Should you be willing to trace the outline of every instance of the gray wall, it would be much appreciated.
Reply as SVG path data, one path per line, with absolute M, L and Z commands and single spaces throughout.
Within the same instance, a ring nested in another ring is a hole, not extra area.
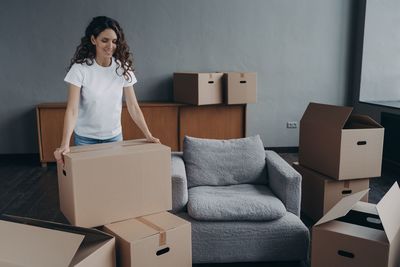
M 178 71 L 258 71 L 258 104 L 248 105 L 247 124 L 247 135 L 260 134 L 266 147 L 298 146 L 298 129 L 286 129 L 286 121 L 299 121 L 308 103 L 312 101 L 334 104 L 345 104 L 348 85 L 349 26 L 351 18 L 351 0 L 254 0 L 250 1 L 234 0 L 132 0 L 109 1 L 101 0 L 83 1 L 79 0 L 59 1 L 49 0 L 23 1 L 15 0 L 0 2 L 1 59 L 0 64 L 0 154 L 15 153 L 34 153 L 38 151 L 34 108 L 39 103 L 65 101 L 67 96 L 66 86 L 63 81 L 66 67 L 88 22 L 93 16 L 106 15 L 113 17 L 121 23 L 134 54 L 138 83 L 135 87 L 139 101 L 172 101 L 172 73 Z

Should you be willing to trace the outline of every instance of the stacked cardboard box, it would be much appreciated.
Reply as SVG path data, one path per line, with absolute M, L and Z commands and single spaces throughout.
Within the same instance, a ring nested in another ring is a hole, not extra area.
M 229 104 L 239 104 L 254 103 L 256 102 L 257 80 L 257 76 L 255 72 L 227 72 L 225 73 L 219 72 L 213 73 L 174 73 L 173 78 L 173 83 L 174 101 L 196 105 L 203 105 L 220 104 L 224 103 Z
M 122 266 L 178 266 L 187 267 L 192 266 L 191 247 L 191 227 L 190 223 L 165 211 L 172 209 L 171 166 L 170 162 L 171 156 L 170 148 L 160 144 L 148 143 L 144 140 L 133 140 L 129 141 L 75 147 L 71 147 L 71 152 L 65 155 L 65 165 L 58 164 L 58 174 L 60 205 L 61 210 L 73 226 L 10 216 L 0 216 L 0 266 L 32 266 L 37 267 L 70 266 L 83 267 L 87 266 L 114 267 L 116 263 L 116 255 Z M 107 233 L 94 229 L 83 228 L 102 226 Z
M 369 188 L 369 178 L 381 176 L 381 170 L 384 128 L 368 116 L 358 115 L 352 115 L 352 108 L 314 103 L 310 103 L 302 117 L 300 124 L 299 163 L 294 163 L 293 167 L 302 175 L 302 212 L 317 221 L 336 203 L 345 196 Z M 368 196 L 364 195 L 363 200 L 368 202 Z
M 60 202 L 61 210 L 72 225 L 88 227 L 102 226 L 107 231 L 116 237 L 117 257 L 119 262 L 126 266 L 165 266 L 165 262 L 173 262 L 173 266 L 191 266 L 191 224 L 165 211 L 172 209 L 171 165 L 170 161 L 171 155 L 170 148 L 161 144 L 149 143 L 144 140 L 131 140 L 121 142 L 75 147 L 71 147 L 71 152 L 65 155 L 65 166 L 58 164 L 58 171 Z M 164 241 L 158 243 L 154 242 L 158 237 Z
M 354 211 L 347 213 L 353 206 L 343 205 L 336 203 L 346 203 L 350 200 L 358 199 L 353 204 L 360 200 L 366 201 L 363 203 L 359 202 L 360 211 L 367 212 L 363 207 L 369 207 L 368 198 L 369 178 L 381 176 L 381 169 L 384 131 L 383 127 L 367 116 L 359 115 L 352 115 L 352 108 L 347 107 L 310 103 L 307 108 L 300 123 L 299 162 L 292 165 L 302 176 L 302 212 L 316 221 L 320 220 L 316 225 L 312 237 L 312 267 L 327 266 L 389 266 L 387 265 L 364 265 L 365 261 L 360 259 L 359 251 L 353 247 L 366 247 L 371 248 L 367 239 L 353 242 L 351 238 L 346 240 L 350 243 L 345 247 L 339 247 L 335 240 L 342 234 L 357 236 L 358 228 L 354 226 L 371 227 L 365 223 L 359 224 L 357 220 L 364 220 L 369 217 Z M 325 228 L 319 225 L 332 220 L 330 227 Z M 344 223 L 340 223 L 335 219 L 340 217 Z M 357 260 L 352 258 L 357 250 Z

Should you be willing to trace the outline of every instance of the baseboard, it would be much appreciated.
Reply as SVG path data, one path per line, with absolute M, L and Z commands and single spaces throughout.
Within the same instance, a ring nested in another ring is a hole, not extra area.
M 266 150 L 270 150 L 274 151 L 278 153 L 298 153 L 299 149 L 298 147 L 265 147 Z
M 18 165 L 19 164 L 34 164 L 39 165 L 40 163 L 40 157 L 39 153 L 27 153 L 23 154 L 0 154 L 0 165 L 5 165 L 14 164 Z

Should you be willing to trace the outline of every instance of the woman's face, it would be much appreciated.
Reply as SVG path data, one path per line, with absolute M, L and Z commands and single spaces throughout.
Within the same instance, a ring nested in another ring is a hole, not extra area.
M 107 58 L 111 58 L 116 50 L 117 36 L 113 29 L 106 29 L 100 33 L 96 38 L 93 36 L 91 37 L 91 41 L 94 46 L 95 44 L 96 50 L 96 57 Z

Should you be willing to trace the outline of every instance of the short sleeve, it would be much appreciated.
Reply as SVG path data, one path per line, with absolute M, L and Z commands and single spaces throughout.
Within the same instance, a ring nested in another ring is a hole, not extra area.
M 129 71 L 129 73 L 131 77 L 131 79 L 127 80 L 124 78 L 124 83 L 123 87 L 133 86 L 137 81 L 136 77 L 132 71 Z
M 81 64 L 74 63 L 68 72 L 64 79 L 64 81 L 74 85 L 80 87 L 82 86 L 84 77 L 83 73 L 83 69 Z

